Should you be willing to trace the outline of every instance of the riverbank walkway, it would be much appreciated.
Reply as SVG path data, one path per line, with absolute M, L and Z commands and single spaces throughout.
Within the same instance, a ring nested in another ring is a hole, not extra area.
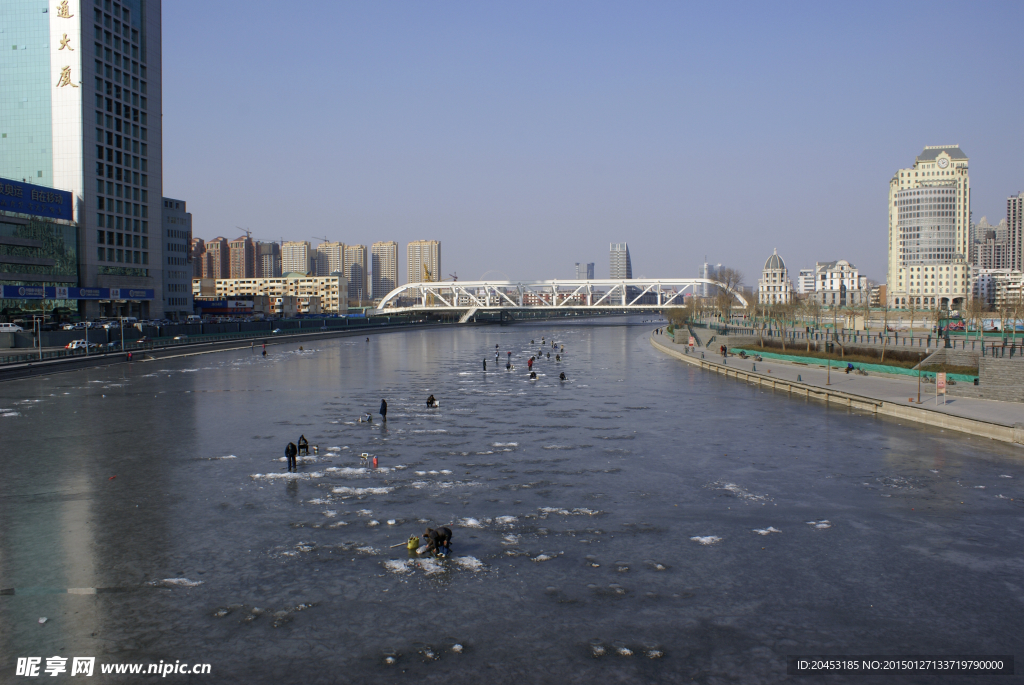
M 944 405 L 941 394 L 935 402 L 935 385 L 922 382 L 920 394 L 921 404 L 917 404 L 918 386 L 916 378 L 873 374 L 866 376 L 854 373 L 846 374 L 844 368 L 833 366 L 830 374 L 823 361 L 811 360 L 806 365 L 767 358 L 760 362 L 731 355 L 725 359 L 719 354 L 696 346 L 688 355 L 684 345 L 676 345 L 668 334 L 651 333 L 650 340 L 654 347 L 682 360 L 698 365 L 703 364 L 721 368 L 714 370 L 741 372 L 740 380 L 747 376 L 763 381 L 771 379 L 808 387 L 819 391 L 816 395 L 822 396 L 828 392 L 860 398 L 881 404 L 914 408 L 914 420 L 947 428 L 958 429 L 943 417 L 952 417 L 993 424 L 1009 429 L 1011 435 L 1024 436 L 1024 404 L 1012 402 L 956 397 L 947 397 Z M 904 414 L 884 411 L 893 415 Z

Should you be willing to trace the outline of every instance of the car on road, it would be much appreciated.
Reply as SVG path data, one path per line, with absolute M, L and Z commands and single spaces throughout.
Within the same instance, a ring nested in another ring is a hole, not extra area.
M 274 334 L 277 334 L 282 332 L 282 329 L 278 328 L 276 328 L 272 330 L 273 335 Z
M 188 339 L 188 335 L 183 334 L 181 335 L 174 336 L 173 340 L 179 341 L 186 340 Z
M 84 339 L 80 339 L 78 340 L 74 340 L 68 343 L 65 347 L 65 349 L 72 350 L 86 349 L 87 348 L 91 350 L 99 347 L 97 343 L 88 342 Z
M 12 323 L 0 323 L 0 332 L 9 333 L 22 332 L 24 329 L 20 326 L 16 324 Z

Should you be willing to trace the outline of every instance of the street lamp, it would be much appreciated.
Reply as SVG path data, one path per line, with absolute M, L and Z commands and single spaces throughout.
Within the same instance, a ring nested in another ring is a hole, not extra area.
M 924 353 L 918 351 L 918 403 L 921 404 L 921 362 L 924 361 L 925 357 Z

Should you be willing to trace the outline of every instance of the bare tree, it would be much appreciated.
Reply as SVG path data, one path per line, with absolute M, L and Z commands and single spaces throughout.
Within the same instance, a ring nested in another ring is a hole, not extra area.
M 913 337 L 913 333 L 914 325 L 915 318 L 918 311 L 918 306 L 915 302 L 915 298 L 910 298 L 910 303 L 908 306 L 908 311 L 910 318 L 910 325 L 911 337 Z
M 727 324 L 731 316 L 732 310 L 735 299 L 734 291 L 738 291 L 743 279 L 742 274 L 738 270 L 728 267 L 724 267 L 716 272 L 716 279 L 723 287 L 718 287 L 716 297 L 716 305 L 723 319 Z

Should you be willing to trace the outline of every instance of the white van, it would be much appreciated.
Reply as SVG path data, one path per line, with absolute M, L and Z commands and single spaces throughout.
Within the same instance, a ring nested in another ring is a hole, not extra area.
M 202 317 L 199 315 L 189 315 L 186 322 L 189 324 L 198 324 L 202 323 Z
M 12 323 L 0 323 L 0 333 L 9 333 L 22 332 L 24 329 L 20 326 L 16 324 Z

